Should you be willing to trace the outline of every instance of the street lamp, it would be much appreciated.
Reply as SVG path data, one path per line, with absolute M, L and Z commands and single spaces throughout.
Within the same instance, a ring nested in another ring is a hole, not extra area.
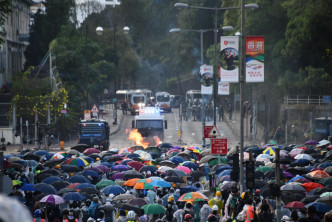
M 113 101 L 114 105 L 113 112 L 113 118 L 114 120 L 113 125 L 117 125 L 117 105 L 116 92 L 117 86 L 116 73 L 116 69 L 114 69 L 114 84 Z M 114 23 L 114 27 L 113 30 L 114 36 L 113 46 L 115 57 L 116 55 L 116 26 Z M 103 28 L 99 26 L 99 27 L 96 28 L 96 32 L 98 35 L 102 35 L 103 31 Z M 128 26 L 125 26 L 123 29 L 124 33 L 127 34 L 129 33 L 130 29 Z
M 201 65 L 205 64 L 204 63 L 203 58 L 203 33 L 210 31 L 214 31 L 216 29 L 207 29 L 193 30 L 189 30 L 185 29 L 183 30 L 179 28 L 173 28 L 169 31 L 172 33 L 181 32 L 179 31 L 188 32 L 198 32 L 200 33 L 200 37 L 201 55 Z M 203 136 L 202 137 L 203 143 L 203 147 L 205 147 L 204 129 L 205 123 L 205 108 L 204 99 L 203 97 L 202 104 L 202 132 Z M 229 31 L 233 30 L 233 27 L 231 26 L 225 26 L 221 28 L 223 29 L 219 29 L 217 30 Z
M 241 9 L 241 7 L 233 7 L 215 8 L 211 7 L 191 6 L 187 5 L 189 4 L 181 3 L 175 3 L 174 7 L 180 9 L 188 8 L 197 9 L 210 10 L 214 10 L 215 12 L 214 41 L 214 64 L 213 83 L 213 101 L 214 105 L 213 120 L 214 125 L 216 125 L 216 121 L 217 115 L 216 113 L 217 109 L 217 102 L 218 86 L 217 61 L 217 53 L 216 55 L 217 49 L 217 34 L 218 30 L 217 25 L 217 17 L 218 11 L 227 10 L 237 9 Z M 258 8 L 258 4 L 248 4 L 244 6 L 246 7 L 244 8 Z

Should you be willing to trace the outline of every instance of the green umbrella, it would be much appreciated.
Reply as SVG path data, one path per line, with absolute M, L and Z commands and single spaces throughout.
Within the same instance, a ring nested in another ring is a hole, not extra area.
M 145 214 L 149 215 L 150 214 L 161 214 L 166 212 L 166 210 L 162 205 L 158 204 L 149 204 L 145 205 L 141 208 L 144 210 Z
M 114 181 L 105 179 L 106 180 L 102 180 L 97 183 L 96 186 L 98 189 L 101 189 L 111 185 L 117 185 L 115 181 L 114 183 Z
M 255 171 L 259 171 L 265 173 L 269 171 L 273 171 L 274 169 L 270 167 L 264 166 L 260 166 L 262 167 L 258 167 Z
M 144 151 L 150 153 L 152 152 L 158 155 L 161 155 L 161 149 L 160 148 L 151 146 L 151 147 L 146 148 Z
M 215 158 L 214 158 L 208 161 L 208 163 L 210 167 L 218 164 L 218 157 L 217 157 Z M 224 157 L 219 157 L 221 165 L 222 164 L 227 164 L 227 159 Z

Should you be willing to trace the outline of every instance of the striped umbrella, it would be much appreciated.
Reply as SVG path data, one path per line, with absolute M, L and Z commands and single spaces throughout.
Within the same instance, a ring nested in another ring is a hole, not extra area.
M 42 198 L 39 202 L 49 203 L 55 205 L 61 204 L 65 202 L 65 200 L 60 196 L 51 194 L 49 195 L 48 195 Z
M 66 161 L 65 164 L 67 164 L 77 166 L 86 166 L 90 164 L 84 159 L 79 157 L 74 157 L 76 158 L 71 158 Z
M 191 201 L 193 202 L 204 201 L 208 200 L 208 196 L 207 198 L 204 194 L 197 192 L 190 192 L 188 193 L 187 193 L 181 196 L 178 200 L 179 201 Z

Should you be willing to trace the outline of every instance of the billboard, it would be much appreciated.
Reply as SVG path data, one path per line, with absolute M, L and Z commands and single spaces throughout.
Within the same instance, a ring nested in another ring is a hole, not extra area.
M 246 82 L 264 82 L 264 37 L 262 36 L 255 36 L 251 37 L 246 37 Z
M 210 94 L 211 96 L 213 89 L 213 66 L 211 65 L 203 65 L 200 67 L 201 81 L 201 94 Z
M 229 95 L 230 87 L 229 88 L 230 84 L 227 82 L 219 82 L 218 85 L 218 95 Z
M 227 82 L 234 83 L 239 82 L 239 45 L 238 36 L 222 36 L 220 40 L 220 44 L 221 48 L 220 47 L 221 55 L 221 61 L 219 75 L 220 77 L 219 82 Z

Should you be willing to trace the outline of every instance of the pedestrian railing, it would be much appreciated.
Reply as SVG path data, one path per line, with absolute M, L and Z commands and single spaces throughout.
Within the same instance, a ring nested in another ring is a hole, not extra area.
M 287 104 L 311 104 L 322 105 L 326 105 L 330 103 L 331 97 L 329 96 L 299 96 L 301 95 L 293 96 L 288 96 L 288 95 L 284 97 L 284 103 Z

